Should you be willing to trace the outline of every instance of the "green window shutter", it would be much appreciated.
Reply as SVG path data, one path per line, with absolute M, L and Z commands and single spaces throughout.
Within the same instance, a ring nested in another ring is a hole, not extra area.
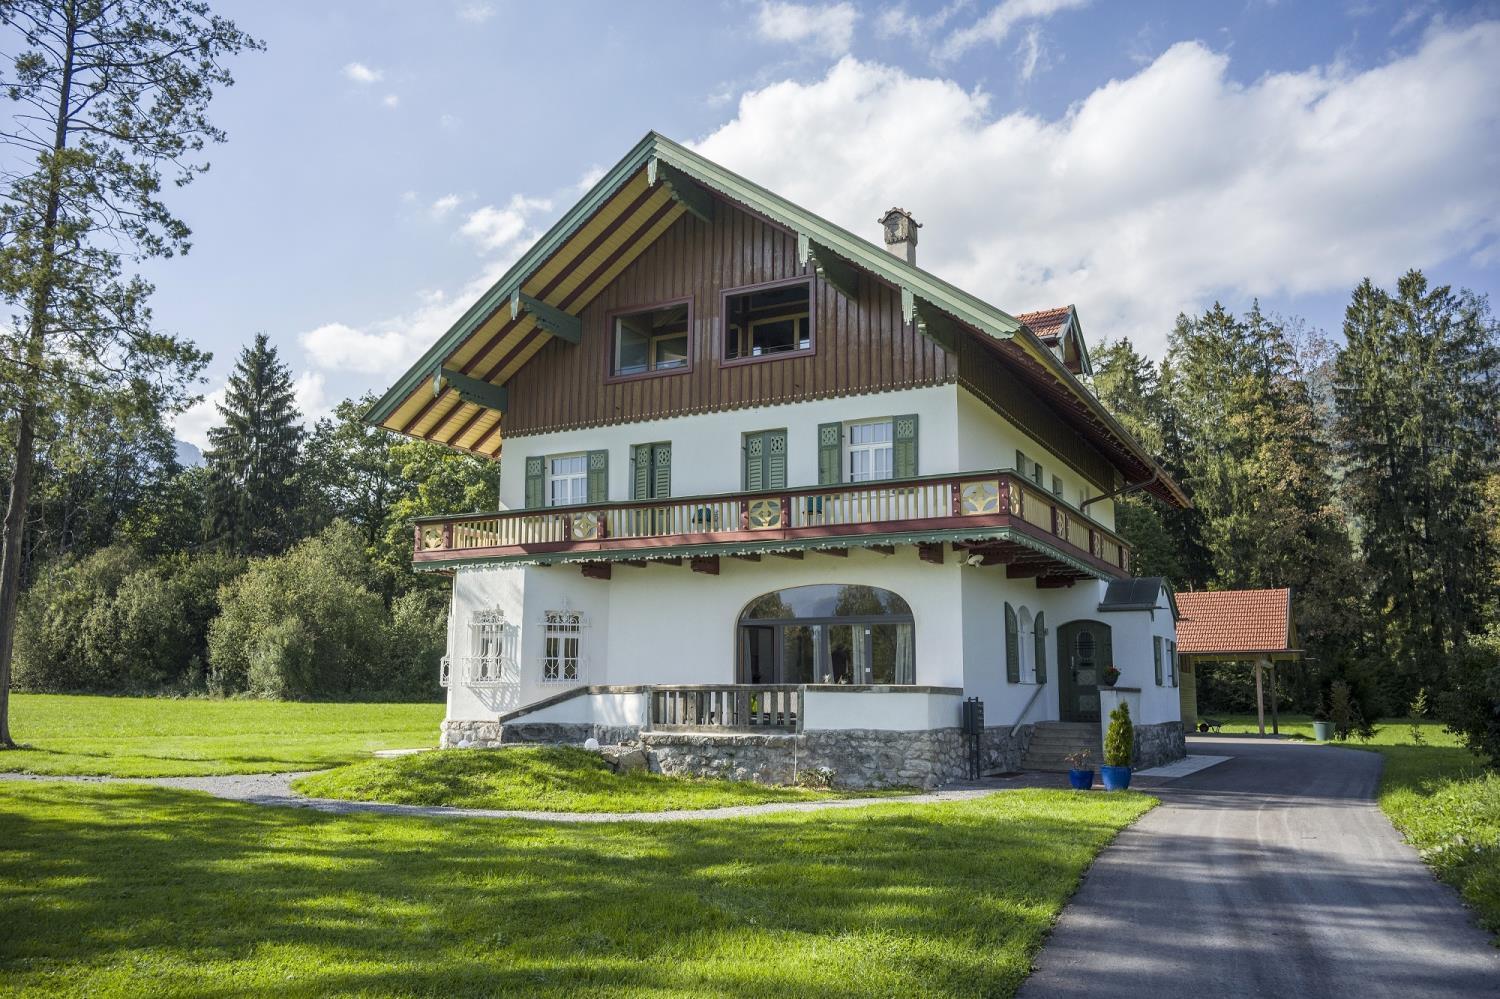
M 777 490 L 786 489 L 787 455 L 787 431 L 782 429 L 767 432 L 765 473 L 766 477 L 766 488 Z
M 671 443 L 658 443 L 653 446 L 652 469 L 652 497 L 660 499 L 671 496 Z
M 587 461 L 588 466 L 587 479 L 588 503 L 600 503 L 608 501 L 608 450 L 596 450 L 588 452 Z
M 1017 448 L 1015 466 L 1017 473 L 1024 477 L 1028 476 L 1029 461 L 1024 452 Z
M 651 460 L 652 444 L 639 444 L 632 447 L 632 499 L 639 500 L 651 498 Z
M 836 484 L 842 481 L 842 444 L 843 428 L 841 423 L 825 423 L 818 426 L 818 480 L 820 485 Z
M 1010 683 L 1020 683 L 1020 676 L 1019 638 L 1017 616 L 1010 602 L 1004 604 L 1006 681 Z
M 1168 641 L 1168 662 L 1170 673 L 1170 685 L 1175 688 L 1179 686 L 1178 673 L 1179 675 L 1179 663 L 1177 651 L 1177 646 L 1175 641 Z
M 1033 481 L 1039 486 L 1044 486 L 1044 473 L 1042 464 L 1038 462 L 1034 465 L 1033 474 Z
M 1045 616 L 1043 612 L 1037 612 L 1034 623 L 1034 655 L 1036 671 L 1036 683 L 1041 684 L 1047 683 L 1046 638 Z
M 530 508 L 538 508 L 544 506 L 544 459 L 538 455 L 526 458 L 525 471 L 525 507 Z
M 765 489 L 765 457 L 766 433 L 761 433 L 745 434 L 742 439 L 743 465 L 744 469 L 743 480 L 744 490 L 752 492 Z
M 893 422 L 893 456 L 894 474 L 896 478 L 912 478 L 918 476 L 918 415 L 897 416 Z
M 1155 669 L 1155 683 L 1159 686 L 1163 685 L 1163 655 L 1162 640 L 1161 636 L 1153 636 L 1154 663 Z

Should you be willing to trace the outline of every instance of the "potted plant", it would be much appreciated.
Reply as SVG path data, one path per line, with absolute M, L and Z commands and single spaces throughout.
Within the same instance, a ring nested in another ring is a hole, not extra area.
M 1320 742 L 1327 742 L 1332 740 L 1334 736 L 1334 724 L 1329 718 L 1326 699 L 1320 695 L 1313 717 L 1314 738 Z
M 1101 768 L 1101 774 L 1105 789 L 1111 791 L 1128 789 L 1130 782 L 1134 737 L 1133 726 L 1127 702 L 1123 701 L 1110 714 L 1110 723 L 1104 740 L 1104 764 Z
M 1094 769 L 1088 764 L 1092 753 L 1089 749 L 1085 748 L 1064 757 L 1065 761 L 1070 765 L 1069 778 L 1071 787 L 1075 790 L 1090 790 L 1094 780 Z
M 1102 673 L 1102 682 L 1105 687 L 1114 687 L 1121 674 L 1120 670 L 1112 664 L 1105 667 Z

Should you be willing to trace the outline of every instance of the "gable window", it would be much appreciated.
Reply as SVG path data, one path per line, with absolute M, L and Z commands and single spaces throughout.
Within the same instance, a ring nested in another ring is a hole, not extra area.
M 553 610 L 545 612 L 543 619 L 544 638 L 541 682 L 551 684 L 580 683 L 583 678 L 582 635 L 585 624 L 583 613 L 571 610 Z
M 689 369 L 689 333 L 691 322 L 690 302 L 685 300 L 644 309 L 615 314 L 610 318 L 610 372 L 613 377 L 624 377 Z
M 723 361 L 730 362 L 769 358 L 811 350 L 813 342 L 812 295 L 810 279 L 797 280 L 725 293 L 723 301 L 724 330 Z

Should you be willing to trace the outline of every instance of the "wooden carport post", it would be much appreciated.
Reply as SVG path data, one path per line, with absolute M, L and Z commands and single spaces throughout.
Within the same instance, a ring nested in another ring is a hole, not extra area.
M 1266 735 L 1264 698 L 1263 693 L 1263 669 L 1267 662 L 1265 657 L 1256 660 L 1255 667 L 1255 672 L 1259 734 L 1263 736 Z

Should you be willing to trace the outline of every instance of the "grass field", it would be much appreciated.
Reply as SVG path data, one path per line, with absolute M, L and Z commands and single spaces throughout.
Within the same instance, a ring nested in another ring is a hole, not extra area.
M 11 725 L 13 737 L 28 748 L 0 753 L 0 771 L 139 777 L 293 771 L 324 768 L 363 759 L 374 749 L 435 746 L 444 710 L 442 704 L 318 704 L 235 700 L 128 698 L 12 694 Z
M 1409 718 L 1380 722 L 1368 744 L 1353 739 L 1344 745 L 1375 750 L 1386 756 L 1379 792 L 1379 803 L 1391 820 L 1442 878 L 1455 886 L 1475 910 L 1481 923 L 1490 931 L 1500 935 L 1500 775 L 1484 771 L 1478 759 L 1461 746 L 1457 737 L 1444 731 L 1440 723 L 1424 719 L 1418 722 L 1422 743 L 1414 742 Z M 1281 733 L 1312 737 L 1311 719 L 1305 716 L 1282 717 Z M 1257 731 L 1254 716 L 1224 716 L 1224 731 Z
M 710 822 L 566 825 L 529 822 L 341 816 L 228 802 L 199 794 L 144 787 L 0 784 L 0 994 L 16 996 L 490 996 L 1010 996 L 1028 972 L 1033 953 L 1096 851 L 1153 803 L 1145 795 L 1026 790 L 943 805 L 881 804 L 857 809 Z
M 301 778 L 293 788 L 310 796 L 353 800 L 495 809 L 529 809 L 564 812 L 618 812 L 690 809 L 851 796 L 852 792 L 836 792 L 720 780 L 679 778 L 644 772 L 615 774 L 598 754 L 571 747 L 519 747 L 495 751 L 455 750 L 357 763 Z

